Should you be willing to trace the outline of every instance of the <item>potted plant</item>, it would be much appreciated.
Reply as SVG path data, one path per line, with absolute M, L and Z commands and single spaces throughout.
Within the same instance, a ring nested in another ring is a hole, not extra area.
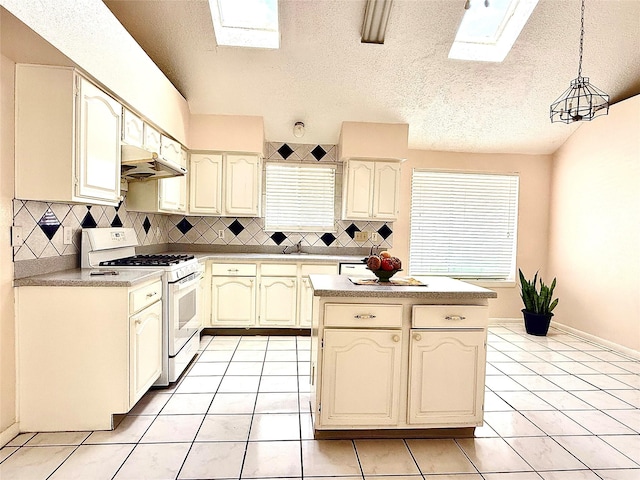
M 521 297 L 525 307 L 522 311 L 524 319 L 525 327 L 527 333 L 532 335 L 543 336 L 547 334 L 551 319 L 553 315 L 552 311 L 558 305 L 558 299 L 552 300 L 554 289 L 556 285 L 556 279 L 554 278 L 550 286 L 545 285 L 541 277 L 539 291 L 537 286 L 538 280 L 538 274 L 537 271 L 532 281 L 528 281 L 520 269 L 519 270 Z

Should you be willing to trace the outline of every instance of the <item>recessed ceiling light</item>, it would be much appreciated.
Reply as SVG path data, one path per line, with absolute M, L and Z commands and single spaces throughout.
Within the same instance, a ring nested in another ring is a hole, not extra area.
M 208 0 L 211 12 L 217 44 L 221 46 L 229 46 L 279 49 L 280 39 L 278 20 L 278 0 Z
M 479 61 L 502 62 L 512 47 L 537 4 L 539 0 L 493 0 L 486 2 L 479 0 L 470 0 L 466 9 L 448 57 L 452 59 Z

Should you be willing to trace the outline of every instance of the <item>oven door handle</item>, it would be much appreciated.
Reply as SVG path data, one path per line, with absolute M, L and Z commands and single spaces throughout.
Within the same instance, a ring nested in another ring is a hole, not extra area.
M 170 284 L 170 288 L 174 291 L 180 291 L 184 289 L 189 288 L 198 283 L 200 279 L 199 272 L 195 272 L 175 282 Z

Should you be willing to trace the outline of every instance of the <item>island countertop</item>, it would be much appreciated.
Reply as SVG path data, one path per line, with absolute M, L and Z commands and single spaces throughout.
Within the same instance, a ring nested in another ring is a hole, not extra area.
M 480 299 L 497 298 L 497 293 L 491 290 L 447 277 L 422 276 L 411 277 L 422 282 L 422 286 L 395 285 L 391 284 L 359 285 L 352 282 L 348 276 L 332 275 L 313 275 L 309 276 L 314 292 L 314 296 L 325 297 L 391 297 L 431 299 Z

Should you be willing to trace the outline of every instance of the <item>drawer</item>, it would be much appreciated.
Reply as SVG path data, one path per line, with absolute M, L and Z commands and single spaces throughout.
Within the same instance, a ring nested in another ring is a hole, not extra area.
M 262 263 L 260 267 L 260 271 L 262 276 L 297 276 L 297 264 L 266 264 Z
M 375 328 L 379 327 L 394 328 L 402 328 L 402 305 L 372 304 L 326 304 L 324 312 L 324 326 Z
M 162 298 L 162 281 L 158 281 L 129 292 L 129 313 L 132 314 L 137 312 L 152 304 Z
M 412 315 L 412 328 L 486 328 L 488 324 L 488 308 L 484 306 L 456 305 L 414 305 Z
M 315 274 L 338 275 L 338 268 L 337 264 L 326 265 L 318 264 L 301 264 L 301 276 L 307 276 L 311 274 Z
M 212 268 L 211 268 L 213 276 L 256 276 L 257 268 L 256 264 L 237 264 L 225 263 L 223 264 L 212 264 Z

